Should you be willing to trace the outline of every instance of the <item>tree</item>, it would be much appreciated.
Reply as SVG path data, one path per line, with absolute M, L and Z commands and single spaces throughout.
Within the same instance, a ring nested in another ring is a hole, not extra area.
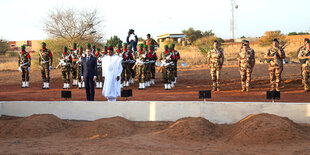
M 208 30 L 202 33 L 203 38 L 204 37 L 214 36 L 215 34 L 211 31 L 213 30 Z
M 48 15 L 44 21 L 44 26 L 43 30 L 52 38 L 63 39 L 68 47 L 72 47 L 72 44 L 75 42 L 79 44 L 86 41 L 93 44 L 97 43 L 102 42 L 102 37 L 103 35 L 101 31 L 103 19 L 98 15 L 98 11 L 96 9 L 84 10 L 81 11 L 74 8 L 56 8 L 50 11 Z
M 297 33 L 295 32 L 290 32 L 288 33 L 289 37 L 291 35 L 297 35 Z
M 298 35 L 308 35 L 310 33 L 306 32 L 299 32 Z
M 112 45 L 114 47 L 118 44 L 122 44 L 122 40 L 118 37 L 114 35 L 115 36 L 111 37 L 108 41 L 107 39 L 107 45 Z
M 217 40 L 220 44 L 225 41 L 221 38 L 219 38 L 213 35 L 214 36 L 203 37 L 199 39 L 197 39 L 194 43 L 194 45 L 198 47 L 200 51 L 204 54 L 207 54 L 208 50 L 209 52 L 210 50 L 213 46 L 214 41 Z
M 182 33 L 186 35 L 189 41 L 192 43 L 203 36 L 201 31 L 199 30 L 193 30 L 195 29 L 191 27 L 187 30 L 183 30 Z
M 7 52 L 8 48 L 8 42 L 6 40 L 2 39 L 0 39 L 0 55 L 3 55 Z
M 264 33 L 264 36 L 260 37 L 259 40 L 259 45 L 262 46 L 268 46 L 272 45 L 272 43 L 274 39 L 278 39 L 280 44 L 280 46 L 284 46 L 288 41 L 286 40 L 286 36 L 281 33 L 281 31 L 277 30 L 279 31 L 268 31 Z

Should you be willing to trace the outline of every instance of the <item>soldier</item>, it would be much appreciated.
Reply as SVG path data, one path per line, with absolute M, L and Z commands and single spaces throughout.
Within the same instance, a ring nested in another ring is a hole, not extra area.
M 71 52 L 71 56 L 72 60 L 71 66 L 72 80 L 73 78 L 72 82 L 72 86 L 76 86 L 78 85 L 78 81 L 76 80 L 77 78 L 77 72 L 76 67 L 75 65 L 77 61 L 72 61 L 78 59 L 77 57 L 78 51 L 77 44 L 75 43 L 73 43 L 73 48 Z
M 173 42 L 171 45 L 172 50 L 171 48 L 173 54 L 174 70 L 173 68 L 174 72 L 173 71 L 174 75 L 174 81 L 172 81 L 174 84 L 174 86 L 177 80 L 177 63 L 180 58 L 180 54 L 179 54 L 178 50 L 175 50 L 175 45 Z
M 279 86 L 279 85 L 281 81 L 281 73 L 283 69 L 283 59 L 285 59 L 285 53 L 283 49 L 279 47 L 279 41 L 276 39 L 274 39 L 273 42 L 273 47 L 268 50 L 266 54 L 265 58 L 269 64 L 269 73 L 270 77 L 271 91 L 277 90 L 275 91 L 280 91 Z
M 145 69 L 146 55 L 146 51 L 143 50 L 143 44 L 139 44 L 139 48 L 137 52 L 135 52 L 135 55 L 134 60 L 136 61 L 135 64 L 134 68 L 136 69 L 137 74 L 139 82 L 139 88 L 137 89 L 145 89 L 145 71 L 146 67 Z
M 18 60 L 18 68 L 21 73 L 22 73 L 22 84 L 21 88 L 28 88 L 29 86 L 29 75 L 31 63 L 31 57 L 29 53 L 25 51 L 25 45 L 22 45 L 21 48 L 21 52 L 19 53 Z
M 155 84 L 155 71 L 156 73 L 155 69 L 156 65 L 155 67 L 155 63 L 157 60 L 158 59 L 155 50 L 154 52 L 154 47 L 155 46 L 151 45 L 150 46 L 149 50 L 150 49 L 149 53 L 150 57 L 150 66 L 151 70 L 150 68 L 151 72 L 151 84 Z
M 129 82 L 131 75 L 131 73 L 129 67 L 129 52 L 127 50 L 128 46 L 127 48 L 127 43 L 124 43 L 123 46 L 123 51 L 122 55 L 119 55 L 123 58 L 122 62 L 123 72 L 122 70 L 121 81 L 122 79 L 121 84 L 122 82 L 124 87 L 128 87 L 129 86 Z
M 172 53 L 169 51 L 168 46 L 169 45 L 165 45 L 164 47 L 165 51 L 161 52 L 159 60 L 161 61 L 161 66 L 159 70 L 159 71 L 162 70 L 163 81 L 165 89 L 166 90 L 170 90 L 171 88 L 171 77 L 170 79 L 171 66 L 173 63 L 172 58 L 171 60 Z
M 297 57 L 301 51 L 307 49 L 305 48 L 307 43 L 309 40 L 310 39 L 306 38 L 304 39 L 304 43 L 297 51 Z M 300 72 L 302 79 L 302 86 L 304 86 L 303 76 L 302 73 L 303 71 L 302 62 L 300 68 Z
M 134 55 L 135 55 L 133 50 L 132 52 L 132 45 L 130 44 L 128 44 L 127 49 L 127 53 L 128 57 L 127 60 L 129 64 L 129 71 L 130 73 L 128 79 L 129 77 L 129 82 L 130 84 L 134 84 L 135 72 L 135 66 L 134 68 L 135 64 Z
M 94 56 L 97 58 L 97 68 L 98 78 L 96 80 L 96 89 L 101 89 L 103 87 L 102 76 L 102 61 L 103 55 L 101 53 L 99 48 L 97 48 Z
M 44 42 L 42 42 L 42 49 L 40 49 L 39 54 L 39 66 L 41 66 L 41 71 L 43 82 L 44 82 L 43 85 L 42 89 L 49 89 L 50 73 L 51 67 L 53 63 L 53 57 L 52 52 L 48 49 L 46 47 L 46 43 Z
M 124 53 L 122 48 L 121 44 L 117 44 L 116 47 L 115 55 L 117 55 L 122 58 Z M 122 88 L 126 86 L 126 84 L 125 79 L 121 78 L 120 87 Z M 123 68 L 122 75 L 124 70 L 124 65 L 122 60 L 122 66 Z
M 172 64 L 170 66 L 170 79 L 171 85 L 170 83 L 172 89 L 173 88 L 175 87 L 174 83 L 175 79 L 174 73 L 175 75 L 175 66 L 174 62 L 175 56 L 173 52 L 172 51 L 172 47 L 171 46 L 168 48 L 170 53 L 171 53 L 171 60 Z
M 68 47 L 64 46 L 64 51 L 61 56 L 59 64 L 56 68 L 58 68 L 58 66 L 60 66 L 62 71 L 62 79 L 64 84 L 63 89 L 69 89 L 70 87 L 70 74 L 72 59 L 72 58 L 68 51 L 67 53 L 67 48 Z
M 144 45 L 144 51 L 146 52 L 145 65 L 145 86 L 148 87 L 150 86 L 151 74 L 150 58 L 149 49 L 148 51 L 148 46 L 146 45 Z
M 80 45 L 78 51 L 77 56 L 78 57 L 72 60 L 75 61 L 76 61 L 75 67 L 77 72 L 77 76 L 78 86 L 79 89 L 83 88 L 83 85 L 85 88 L 85 84 L 86 83 L 82 82 L 80 69 L 81 67 L 81 61 L 84 56 L 85 58 L 85 53 L 83 51 L 83 47 L 81 46 Z
M 92 49 L 91 49 L 93 57 L 94 55 L 95 57 L 96 50 L 96 46 L 94 45 L 92 45 Z
M 250 76 L 252 74 L 255 64 L 255 53 L 254 49 L 250 48 L 250 44 L 248 40 L 245 40 L 244 44 L 246 44 L 251 56 L 250 57 L 250 65 L 251 67 L 250 72 Z M 253 86 L 251 86 L 251 77 L 249 83 L 249 88 L 253 88 Z
M 242 92 L 247 91 L 249 91 L 249 85 L 251 78 L 251 68 L 252 70 L 251 61 L 251 54 L 252 54 L 246 43 L 243 43 L 243 47 L 240 51 L 239 55 L 238 56 L 238 61 L 239 71 L 241 76 L 241 80 Z
M 106 44 L 104 47 L 103 57 L 104 56 L 108 54 L 107 52 L 107 48 L 108 48 Z
M 299 58 L 302 65 L 302 73 L 303 77 L 304 91 L 306 92 L 310 91 L 310 80 L 309 82 L 310 74 L 310 40 L 308 40 L 306 46 L 305 44 L 305 48 L 300 51 L 298 57 Z
M 213 45 L 214 47 L 208 52 L 207 61 L 207 62 L 209 65 L 210 72 L 212 80 L 212 90 L 215 91 L 220 91 L 220 71 L 221 71 L 224 60 L 224 56 L 223 49 L 221 48 L 219 48 L 219 44 L 217 40 L 215 40 Z

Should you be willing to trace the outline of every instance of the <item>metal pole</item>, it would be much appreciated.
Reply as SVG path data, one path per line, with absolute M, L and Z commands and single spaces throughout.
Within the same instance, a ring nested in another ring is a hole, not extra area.
M 231 8 L 232 6 L 231 10 L 232 14 L 231 21 L 231 36 L 233 40 L 235 39 L 234 34 L 234 4 L 235 6 L 234 0 L 231 0 Z

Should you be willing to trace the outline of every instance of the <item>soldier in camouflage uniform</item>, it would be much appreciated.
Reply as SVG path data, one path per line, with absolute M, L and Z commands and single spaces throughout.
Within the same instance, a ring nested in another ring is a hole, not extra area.
M 21 47 L 21 52 L 19 53 L 18 60 L 18 66 L 19 70 L 22 74 L 22 84 L 21 88 L 28 88 L 29 86 L 29 75 L 31 63 L 31 57 L 29 53 L 27 51 L 26 53 L 25 47 L 23 44 Z
M 309 92 L 310 90 L 310 79 L 309 81 L 310 75 L 310 40 L 308 40 L 306 45 L 304 49 L 299 52 L 298 58 L 300 59 L 302 66 L 302 71 L 304 86 L 304 90 L 305 92 Z
M 180 55 L 178 51 L 179 50 L 175 50 L 175 45 L 173 42 L 171 45 L 171 51 L 173 54 L 174 70 L 173 68 L 174 72 L 172 73 L 174 73 L 173 77 L 174 76 L 173 80 L 174 78 L 174 81 L 172 81 L 174 86 L 177 80 L 177 70 L 178 60 L 180 59 Z
M 127 57 L 128 55 L 127 59 L 129 67 L 129 78 L 128 76 L 129 80 L 129 84 L 134 84 L 135 73 L 135 69 L 134 67 L 135 63 L 134 56 L 135 54 L 133 50 L 132 52 L 132 45 L 130 44 L 128 44 L 127 51 Z
M 268 50 L 266 54 L 265 58 L 269 64 L 269 71 L 270 79 L 271 91 L 277 90 L 275 91 L 280 91 L 279 86 L 279 85 L 281 81 L 281 73 L 283 69 L 283 59 L 285 59 L 285 53 L 283 49 L 279 47 L 279 41 L 276 39 L 274 39 L 273 42 L 273 47 Z
M 173 63 L 173 61 L 171 57 L 172 57 L 172 53 L 169 51 L 168 46 L 169 45 L 165 45 L 164 47 L 165 51 L 161 52 L 159 59 L 161 61 L 161 65 L 163 80 L 164 85 L 165 89 L 166 90 L 170 90 L 171 88 L 171 79 L 170 75 L 171 71 L 171 67 Z
M 62 73 L 62 79 L 64 84 L 63 89 L 69 89 L 70 87 L 70 73 L 72 61 L 72 58 L 69 52 L 67 52 L 67 48 L 65 45 L 64 50 L 64 52 L 62 54 L 60 58 L 60 61 L 59 66 L 61 67 Z
M 41 67 L 41 71 L 43 82 L 44 82 L 43 85 L 42 89 L 49 89 L 50 73 L 51 67 L 53 63 L 53 57 L 52 52 L 48 49 L 46 47 L 46 43 L 44 42 L 42 42 L 42 49 L 40 49 L 39 54 L 39 66 Z
M 97 48 L 94 56 L 96 57 L 97 61 L 97 68 L 98 78 L 96 78 L 96 89 L 101 89 L 103 87 L 102 74 L 102 61 L 103 55 L 101 53 L 99 48 Z
M 127 50 L 128 46 L 127 48 L 127 43 L 124 43 L 123 46 L 123 51 L 122 55 L 119 56 L 122 58 L 123 58 L 122 63 L 123 70 L 121 75 L 122 77 L 121 76 L 122 82 L 124 87 L 128 87 L 129 86 L 129 82 L 131 77 L 131 72 L 129 68 L 129 52 Z
M 149 51 L 150 61 L 151 79 L 150 83 L 151 81 L 151 84 L 155 84 L 155 74 L 156 70 L 155 69 L 156 65 L 155 64 L 158 58 L 157 57 L 156 53 L 154 49 L 154 46 L 152 45 L 150 45 Z
M 72 61 L 71 66 L 72 80 L 73 78 L 72 82 L 72 86 L 76 86 L 78 85 L 77 76 L 77 72 L 75 64 L 76 64 L 76 61 Z M 77 44 L 75 43 L 73 43 L 73 49 L 71 51 L 71 56 L 72 60 L 76 59 L 75 60 L 79 58 L 77 58 L 78 52 Z
M 146 54 L 147 54 L 145 50 L 143 50 L 143 44 L 139 44 L 139 48 L 137 52 L 135 52 L 135 55 L 134 60 L 136 61 L 135 63 L 135 67 L 137 74 L 139 82 L 139 88 L 137 89 L 145 89 L 145 73 L 146 69 L 145 65 L 146 59 Z
M 171 84 L 170 84 L 172 89 L 173 88 L 176 86 L 174 86 L 175 76 L 174 77 L 175 73 L 175 66 L 174 62 L 175 56 L 173 51 L 172 53 L 172 46 L 169 47 L 169 51 L 171 54 L 171 59 L 172 63 L 170 67 L 170 80 Z
M 306 45 L 309 40 L 310 39 L 306 38 L 304 39 L 304 43 L 297 51 L 297 57 L 301 51 L 306 49 Z M 302 86 L 304 86 L 303 75 L 302 74 L 303 70 L 302 67 L 303 69 L 302 64 L 301 62 L 300 70 L 300 74 L 302 78 Z
M 85 57 L 85 53 L 84 53 L 82 45 L 81 47 L 80 45 L 78 50 L 77 57 L 78 58 L 72 60 L 75 61 L 76 61 L 75 67 L 77 72 L 77 76 L 78 86 L 79 89 L 83 88 L 83 84 L 85 88 L 85 84 L 86 83 L 82 82 L 81 75 L 80 71 L 82 58 Z
M 210 72 L 212 80 L 212 90 L 215 91 L 220 91 L 220 71 L 221 71 L 224 60 L 224 56 L 223 49 L 221 48 L 219 48 L 219 44 L 217 40 L 215 40 L 213 45 L 214 47 L 208 52 L 207 61 L 207 62 L 209 65 Z
M 146 52 L 145 65 L 145 86 L 148 87 L 151 85 L 151 71 L 150 56 L 149 49 L 147 45 L 144 45 L 144 51 Z
M 253 67 L 252 68 L 253 55 L 252 57 L 253 52 L 249 48 L 247 44 L 248 43 L 243 43 L 243 47 L 240 51 L 238 57 L 238 61 L 239 71 L 241 76 L 241 80 L 242 92 L 247 91 L 249 91 L 249 87 L 251 79 L 251 75 Z

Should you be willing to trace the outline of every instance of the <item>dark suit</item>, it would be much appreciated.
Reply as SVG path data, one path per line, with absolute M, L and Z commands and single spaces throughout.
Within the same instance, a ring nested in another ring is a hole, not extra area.
M 82 59 L 81 67 L 80 70 L 81 76 L 83 76 L 85 84 L 86 95 L 87 97 L 87 101 L 94 101 L 94 96 L 95 92 L 94 87 L 94 82 L 93 80 L 94 76 L 98 77 L 97 74 L 97 59 L 93 56 L 91 55 L 89 58 L 89 60 L 87 60 L 87 56 L 83 58 Z

